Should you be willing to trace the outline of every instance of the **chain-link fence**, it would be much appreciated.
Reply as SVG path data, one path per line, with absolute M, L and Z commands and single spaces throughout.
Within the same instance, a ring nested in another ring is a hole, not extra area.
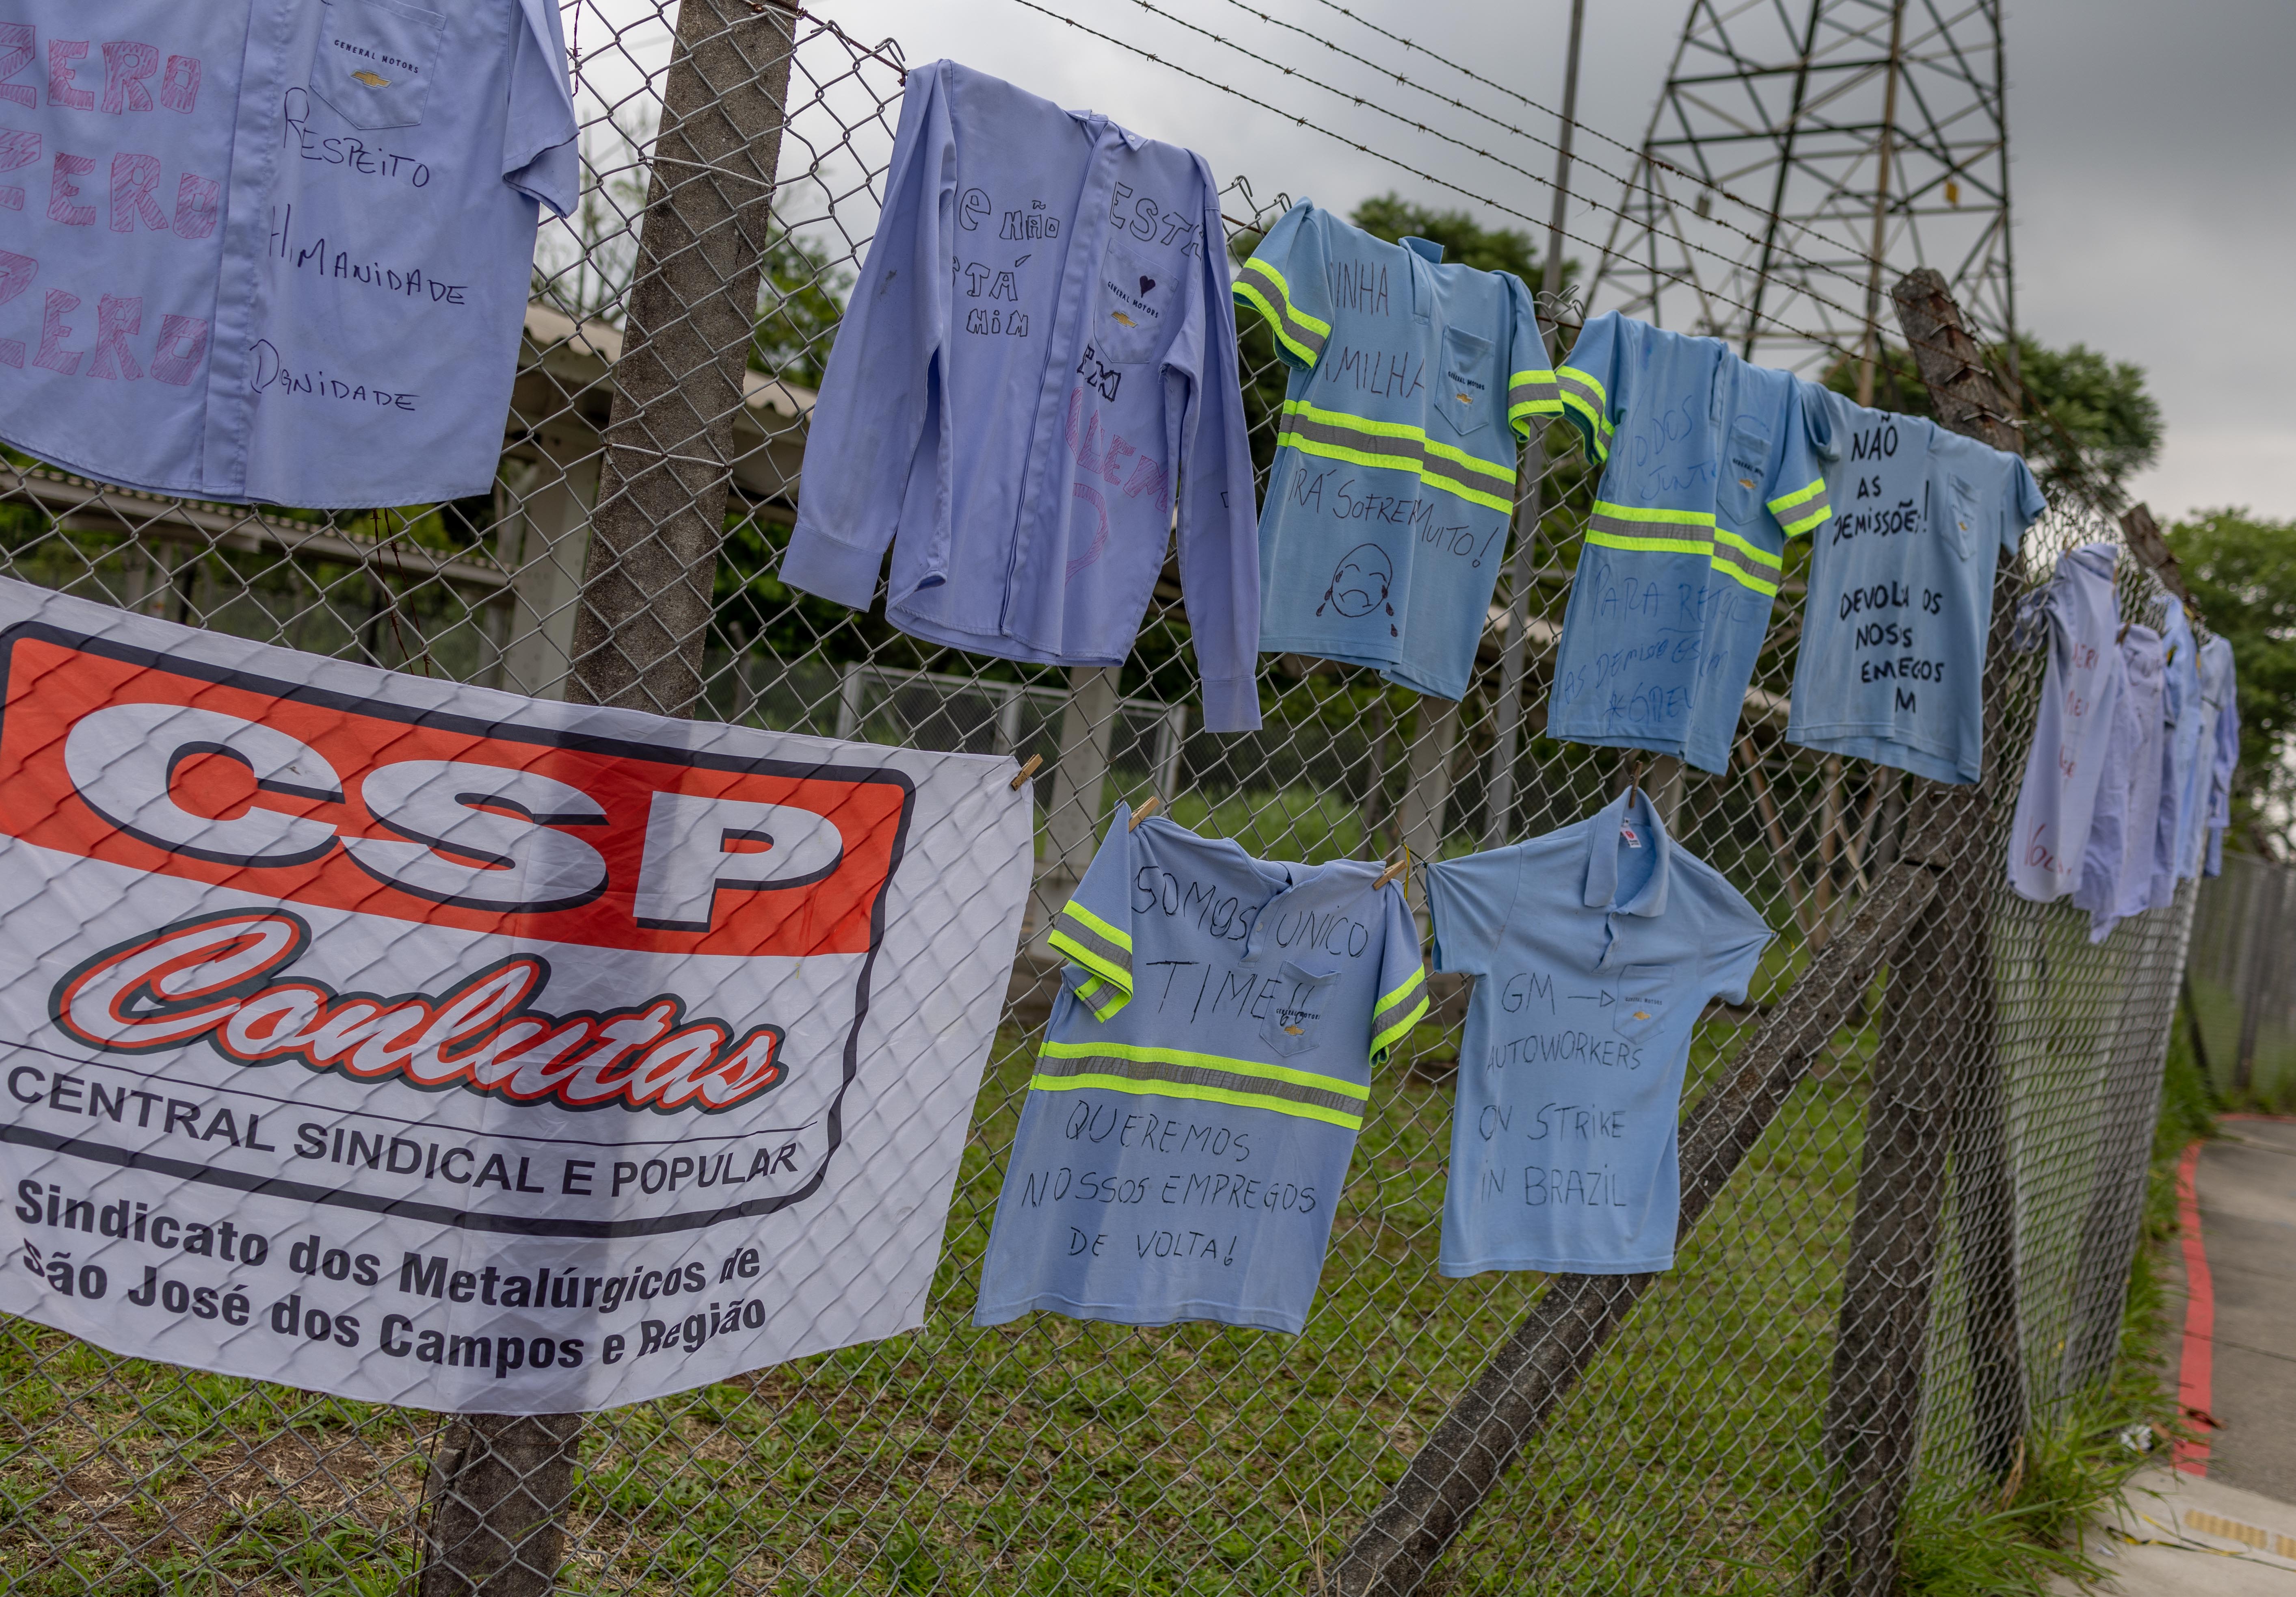
M 2227 1101 L 2249 1100 L 2279 1110 L 2296 1103 L 2296 887 L 2290 868 L 2248 855 L 2226 854 L 2223 875 L 2202 885 L 2195 918 L 2185 992 L 2200 1063 L 2218 1093 Z
M 1210 736 L 1191 717 L 1186 617 L 1170 567 L 1123 669 L 1061 671 L 985 660 L 928 645 L 778 582 L 816 382 L 875 218 L 903 73 L 898 49 L 755 0 L 568 8 L 585 128 L 583 209 L 544 231 L 497 490 L 490 499 L 364 514 L 241 510 L 121 491 L 20 461 L 0 481 L 0 572 L 185 623 L 437 677 L 922 747 L 1040 755 L 1038 890 L 973 1124 L 924 1329 L 660 1401 L 505 1433 L 114 1356 L 20 1321 L 0 1330 L 0 1591 L 540 1592 L 556 1551 L 544 1540 L 476 1576 L 439 1532 L 491 1446 L 564 1537 L 557 1589 L 578 1593 L 1228 1592 L 1406 1589 L 1439 1551 L 1439 1589 L 1463 1592 L 1882 1590 L 1909 1495 L 1996 1497 L 2032 1430 L 2111 1364 L 2194 891 L 2091 945 L 2084 916 L 2010 896 L 2000 861 L 2041 672 L 1996 626 L 1987 787 L 1955 792 L 1784 742 L 1807 546 L 1792 550 L 1730 769 L 1718 777 L 1659 759 L 1639 772 L 1685 845 L 1724 872 L 1780 934 L 1743 1008 L 1716 1007 L 1696 1033 L 1683 1133 L 1686 1235 L 1676 1269 L 1659 1279 L 1435 1275 L 1463 992 L 1455 986 L 1374 1086 L 1310 1322 L 1299 1338 L 1196 1323 L 1147 1330 L 1039 1315 L 978 1330 L 969 1311 L 1039 1025 L 1059 979 L 1041 932 L 1121 797 L 1280 860 L 1457 855 L 1579 820 L 1629 779 L 1620 755 L 1538 735 L 1592 483 L 1562 426 L 1529 444 L 1515 531 L 1464 702 L 1430 701 L 1322 660 L 1264 657 L 1262 732 Z M 2234 918 L 2210 925 L 2203 1008 L 2287 988 Z M 2119 536 L 2096 510 L 2062 496 L 2002 580 L 2011 600 L 2077 544 Z M 1244 332 L 1244 380 L 1263 482 L 1281 381 L 1263 331 Z M 1273 219 L 1277 172 L 1223 194 L 1239 235 Z M 2284 1002 L 2250 1003 L 2259 1060 L 2292 1045 Z M 2125 558 L 2125 610 L 2159 590 Z M 2218 891 L 2259 892 L 2241 865 Z

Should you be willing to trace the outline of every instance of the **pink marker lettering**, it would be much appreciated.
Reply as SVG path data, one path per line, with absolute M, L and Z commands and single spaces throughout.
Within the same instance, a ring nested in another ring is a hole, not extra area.
M 98 333 L 88 373 L 92 378 L 140 380 L 144 374 L 126 342 L 128 335 L 140 333 L 143 300 L 139 297 L 102 294 L 99 298 Z
M 207 321 L 172 314 L 163 314 L 151 372 L 154 379 L 179 386 L 187 385 L 195 377 L 209 346 L 209 325 Z
M 198 58 L 172 54 L 168 60 L 159 95 L 160 103 L 172 111 L 188 114 L 194 109 L 201 78 L 201 66 Z
M 219 183 L 188 172 L 180 177 L 174 220 L 174 230 L 178 237 L 189 240 L 203 239 L 214 234 L 219 219 Z
M 33 25 L 18 22 L 0 23 L 0 98 L 27 108 L 37 107 L 37 92 L 31 86 L 4 81 L 12 78 L 34 59 L 36 45 L 36 32 Z
M 0 249 L 0 304 L 5 304 L 21 294 L 34 282 L 39 264 L 31 258 Z M 21 340 L 0 340 L 0 362 L 20 371 L 24 364 L 25 349 Z
M 64 291 L 52 289 L 46 292 L 41 337 L 33 364 L 70 377 L 78 372 L 83 352 L 62 350 L 62 341 L 73 335 L 74 330 L 62 319 L 79 307 L 81 300 Z
M 122 152 L 113 155 L 111 170 L 109 227 L 114 233 L 133 233 L 139 217 L 147 231 L 168 231 L 168 215 L 152 194 L 160 179 L 161 169 L 159 158 L 147 154 Z
M 50 38 L 48 51 L 49 81 L 48 102 L 50 105 L 85 110 L 95 106 L 94 92 L 75 86 L 75 62 L 87 55 L 89 48 L 88 41 Z
M 37 163 L 42 152 L 41 135 L 21 131 L 0 131 L 0 172 L 15 170 Z M 0 208 L 21 211 L 27 202 L 25 191 L 21 186 L 0 185 Z
M 159 54 L 152 45 L 135 41 L 106 41 L 101 47 L 105 67 L 105 81 L 101 105 L 102 111 L 117 115 L 126 111 L 148 111 L 154 105 L 147 82 L 159 70 Z
M 95 208 L 91 205 L 76 205 L 69 202 L 80 195 L 81 190 L 71 178 L 93 173 L 95 168 L 94 159 L 59 152 L 54 158 L 47 213 L 49 219 L 64 225 L 80 226 L 92 225 L 95 218 Z

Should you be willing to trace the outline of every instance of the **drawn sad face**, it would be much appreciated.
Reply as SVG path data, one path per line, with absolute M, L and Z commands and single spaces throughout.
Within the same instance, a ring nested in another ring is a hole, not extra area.
M 1390 599 L 1393 572 L 1390 557 L 1379 546 L 1366 543 L 1349 549 L 1338 563 L 1316 613 L 1321 616 L 1329 608 L 1351 620 L 1371 614 L 1382 609 L 1391 623 L 1394 613 Z M 1396 635 L 1396 629 L 1390 624 L 1390 636 Z

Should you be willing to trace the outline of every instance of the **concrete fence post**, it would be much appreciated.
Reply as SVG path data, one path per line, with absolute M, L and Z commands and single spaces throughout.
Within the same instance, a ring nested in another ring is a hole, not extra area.
M 571 649 L 568 699 L 685 717 L 701 696 L 701 663 L 729 489 L 734 418 L 744 404 L 747 362 L 754 332 L 794 44 L 794 11 L 742 0 L 682 0 L 651 174 Z M 581 1423 L 579 1415 L 472 1415 L 451 1424 L 424 1529 L 419 1597 L 545 1597 L 556 1585 Z

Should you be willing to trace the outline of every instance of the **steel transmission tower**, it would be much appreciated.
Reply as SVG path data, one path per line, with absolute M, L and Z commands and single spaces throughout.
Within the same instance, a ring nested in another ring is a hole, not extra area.
M 1888 288 L 1898 274 L 1921 264 L 1940 270 L 1984 336 L 2006 340 L 2015 327 L 2001 0 L 1694 0 L 1595 279 L 1590 301 L 1728 342 L 1743 354 L 1815 374 L 1853 354 L 1863 395 L 1873 394 L 1875 342 L 1889 326 Z

